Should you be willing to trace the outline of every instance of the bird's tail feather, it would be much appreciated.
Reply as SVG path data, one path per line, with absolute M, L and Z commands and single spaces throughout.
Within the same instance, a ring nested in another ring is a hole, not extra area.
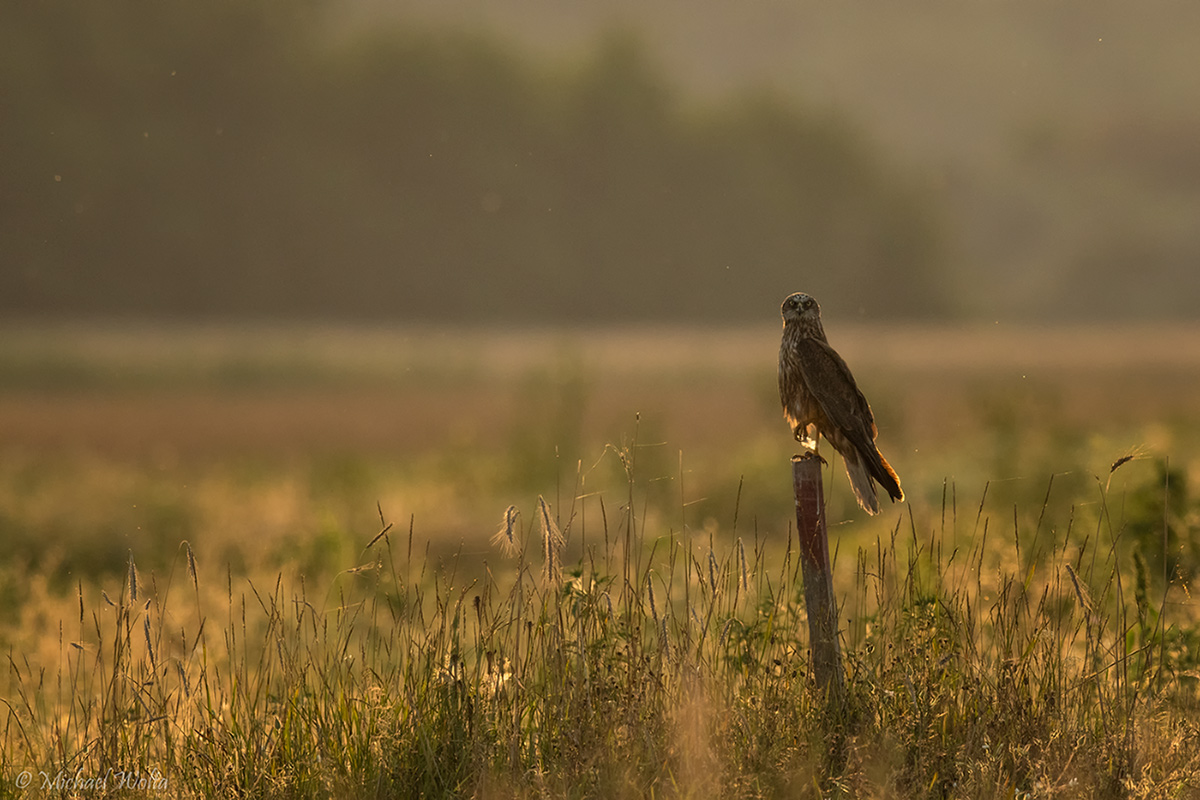
M 874 453 L 875 459 L 869 459 L 872 476 L 887 492 L 893 501 L 904 501 L 904 494 L 898 476 L 882 454 L 876 449 Z
M 878 514 L 880 509 L 873 480 L 871 475 L 861 457 L 856 452 L 852 458 L 842 457 L 853 491 L 860 506 L 870 515 Z
M 897 475 L 882 455 L 875 449 L 874 458 L 855 453 L 853 458 L 844 458 L 845 467 L 854 493 L 861 507 L 869 514 L 874 515 L 880 513 L 880 508 L 875 487 L 875 482 L 879 483 L 894 501 L 903 501 L 904 495 Z

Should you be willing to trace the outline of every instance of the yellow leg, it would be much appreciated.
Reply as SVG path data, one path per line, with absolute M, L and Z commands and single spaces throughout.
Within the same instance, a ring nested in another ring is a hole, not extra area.
M 817 456 L 822 464 L 828 465 L 828 462 L 818 453 L 819 437 L 819 433 L 814 430 L 809 431 L 811 426 L 807 425 L 796 425 L 793 431 L 794 438 L 809 452 Z

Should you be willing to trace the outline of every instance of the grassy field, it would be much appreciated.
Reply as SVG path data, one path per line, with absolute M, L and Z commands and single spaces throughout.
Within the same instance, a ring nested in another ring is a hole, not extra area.
M 870 519 L 855 507 L 839 463 L 824 471 L 848 691 L 845 705 L 828 705 L 811 687 L 788 463 L 793 450 L 774 395 L 775 329 L 537 331 L 89 328 L 8 328 L 0 339 L 0 634 L 8 659 L 0 690 L 0 796 L 525 797 L 1200 797 L 1200 611 L 1193 596 L 1199 565 L 1200 328 L 1034 330 L 853 327 L 829 323 L 831 335 L 874 404 L 882 449 L 902 477 L 909 501 Z

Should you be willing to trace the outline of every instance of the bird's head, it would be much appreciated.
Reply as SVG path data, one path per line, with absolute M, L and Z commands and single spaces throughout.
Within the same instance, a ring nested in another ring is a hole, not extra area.
M 814 298 L 802 292 L 797 292 L 787 297 L 781 306 L 781 313 L 785 324 L 792 322 L 809 321 L 820 321 L 820 309 Z

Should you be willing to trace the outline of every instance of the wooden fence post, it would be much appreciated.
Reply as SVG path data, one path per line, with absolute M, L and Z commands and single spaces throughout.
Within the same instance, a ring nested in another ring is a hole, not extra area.
M 812 667 L 817 688 L 831 701 L 840 700 L 844 693 L 845 681 L 838 637 L 837 605 L 833 592 L 821 469 L 823 461 L 812 452 L 792 457 L 793 477 L 799 544 L 810 638 Z

